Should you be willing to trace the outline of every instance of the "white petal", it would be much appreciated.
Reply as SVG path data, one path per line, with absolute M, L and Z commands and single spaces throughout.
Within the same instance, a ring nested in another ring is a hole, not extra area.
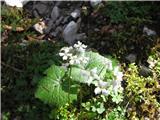
M 77 48 L 79 46 L 76 44 L 74 44 L 74 47 Z
M 109 63 L 108 69 L 111 70 L 113 69 L 112 64 L 113 63 Z
M 98 73 L 97 72 L 97 68 L 96 67 L 92 69 L 91 68 L 91 73 L 94 74 Z
M 114 68 L 114 75 L 116 76 L 119 71 L 119 67 L 118 66 Z
M 82 45 L 83 44 L 79 41 L 78 40 L 78 45 Z
M 99 86 L 102 88 L 106 88 L 108 85 L 108 83 L 101 80 L 99 82 Z
M 87 48 L 87 46 L 83 44 L 82 47 L 83 48 Z
M 72 54 L 67 54 L 68 57 L 72 57 Z
M 87 84 L 90 85 L 92 83 L 93 79 L 91 76 L 87 81 Z
M 77 59 L 76 62 L 76 64 L 80 64 L 80 60 Z
M 68 57 L 65 55 L 63 56 L 63 60 L 67 60 Z
M 101 90 L 98 86 L 97 89 L 96 87 L 94 91 L 95 93 L 96 94 L 100 94 L 101 92 Z
M 102 94 L 104 95 L 108 95 L 109 93 L 109 91 L 105 89 L 102 89 Z
M 64 53 L 59 53 L 60 56 L 64 56 Z
M 74 60 L 70 60 L 69 62 L 72 66 L 74 64 Z
M 94 79 L 99 80 L 100 80 L 100 77 L 96 74 L 93 75 Z
M 123 73 L 122 72 L 118 72 L 116 78 L 117 76 L 117 80 L 122 81 L 123 75 Z

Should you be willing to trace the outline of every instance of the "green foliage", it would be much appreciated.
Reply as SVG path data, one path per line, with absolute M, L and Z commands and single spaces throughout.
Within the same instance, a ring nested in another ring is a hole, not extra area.
M 82 103 L 82 105 L 85 109 L 86 110 L 90 112 L 90 111 L 94 113 L 101 114 L 105 111 L 105 109 L 104 104 L 102 99 L 98 99 L 94 98 L 91 100 L 91 102 Z
M 77 110 L 74 106 L 74 108 L 70 108 L 69 104 L 64 105 L 66 106 L 61 107 L 58 111 L 57 120 L 78 120 L 78 115 L 75 115 L 75 114 Z M 70 110 L 69 111 L 69 109 L 70 109 Z
M 97 68 L 97 72 L 100 77 L 104 78 L 106 76 L 104 75 L 108 73 L 106 72 L 108 69 L 106 65 L 106 60 L 109 58 L 104 57 L 98 53 L 90 52 L 86 52 L 86 56 L 90 58 L 88 63 L 86 67 L 87 70 L 90 70 L 95 68 L 96 67 Z M 115 67 L 117 64 L 116 65 L 112 64 L 112 67 Z
M 117 104 L 121 102 L 123 98 L 122 93 L 123 90 L 121 88 L 122 72 L 119 71 L 119 68 L 116 63 L 115 61 L 113 65 L 110 59 L 104 57 L 97 53 L 90 51 L 91 52 L 86 52 L 84 48 L 86 46 L 81 43 L 80 42 L 76 44 L 75 43 L 74 47 L 63 47 L 60 51 L 59 55 L 61 56 L 65 63 L 60 66 L 53 65 L 44 72 L 46 76 L 41 79 L 39 83 L 38 88 L 35 94 L 36 97 L 49 104 L 49 105 L 53 105 L 57 107 L 60 112 L 59 119 L 71 119 L 75 117 L 75 113 L 78 110 L 72 111 L 65 110 L 67 109 L 64 105 L 69 104 L 67 103 L 73 104 L 73 101 L 75 101 L 81 105 L 82 101 L 83 97 L 84 99 L 83 93 L 84 93 L 82 85 L 87 87 L 90 88 L 92 84 L 92 86 L 96 87 L 94 91 L 92 90 L 90 94 L 97 94 L 97 98 L 92 98 L 91 100 L 91 104 L 90 102 L 84 103 L 82 104 L 84 111 L 88 110 L 85 112 L 80 112 L 79 118 L 84 116 L 81 114 L 85 114 L 86 118 L 91 118 L 96 115 L 98 116 L 95 118 L 101 118 L 101 114 L 103 114 L 104 113 L 106 109 L 105 104 L 109 101 L 108 96 L 109 96 L 113 99 L 111 100 Z M 107 93 L 106 96 L 101 95 L 100 97 L 98 94 L 104 94 L 103 91 Z M 87 62 L 81 62 L 81 60 L 85 60 L 86 58 Z M 91 113 L 92 114 L 88 115 L 88 112 Z M 72 59 L 75 57 L 76 55 L 76 59 Z M 68 114 L 72 116 L 68 117 Z M 61 113 L 62 111 L 63 115 Z M 107 87 L 106 85 L 107 82 Z M 96 91 L 97 88 L 97 93 Z
M 87 116 L 87 113 L 91 113 L 95 116 L 94 119 L 97 120 L 95 119 L 104 120 L 114 120 L 118 119 L 119 120 L 125 120 L 125 109 L 121 109 L 120 105 L 117 105 L 117 109 L 116 107 L 115 109 L 116 105 L 115 107 L 112 102 L 111 103 L 110 99 L 106 98 L 106 97 L 102 95 L 99 97 L 94 98 L 89 101 L 85 102 L 87 103 L 82 103 L 82 105 L 84 109 L 82 113 L 82 114 L 86 114 L 86 119 L 87 118 L 90 116 Z
M 107 119 L 105 120 L 127 120 L 125 116 L 125 111 L 126 113 L 125 109 L 122 108 L 118 106 L 118 107 L 113 109 L 112 111 L 107 114 L 105 119 L 103 120 Z
M 90 75 L 90 72 L 87 70 L 82 69 L 74 66 L 70 68 L 71 69 L 65 72 L 67 73 L 63 72 L 66 70 L 61 67 L 53 65 L 45 72 L 46 76 L 41 80 L 40 81 L 38 89 L 35 94 L 36 97 L 47 103 L 52 104 L 57 106 L 61 106 L 65 104 L 70 101 L 71 102 L 73 101 L 71 100 L 76 100 L 76 96 L 78 88 L 77 87 L 75 83 L 76 82 L 82 83 L 86 83 Z M 106 70 L 104 72 L 100 71 L 101 70 L 103 66 L 102 65 L 104 65 L 104 60 L 105 58 L 96 53 L 94 53 L 90 52 L 89 54 L 92 61 L 87 64 L 87 69 L 91 68 L 95 67 L 99 67 L 99 71 L 99 72 L 104 73 Z M 100 59 L 103 60 L 103 62 L 99 61 Z M 70 78 L 72 79 L 70 82 Z M 99 62 L 99 64 L 96 63 Z M 104 58 L 102 59 L 100 58 Z M 69 99 L 68 97 L 69 95 Z M 97 59 L 94 59 L 95 58 Z M 100 65 L 101 64 L 101 67 Z M 92 64 L 92 67 L 91 66 Z
M 8 119 L 12 119 L 17 117 L 17 116 L 21 119 L 27 120 L 30 119 L 38 120 L 39 118 L 44 119 L 48 119 L 48 114 L 52 108 L 47 105 L 44 104 L 35 98 L 34 93 L 38 83 L 42 76 L 44 71 L 45 70 L 50 66 L 53 64 L 60 64 L 60 60 L 58 56 L 55 54 L 57 54 L 57 50 L 63 45 L 59 44 L 54 44 L 50 42 L 36 43 L 38 42 L 29 42 L 25 47 L 23 46 L 18 45 L 10 44 L 7 46 L 2 46 L 1 50 L 3 51 L 1 57 L 2 70 L 1 71 L 3 75 L 2 74 L 1 81 L 1 89 L 2 101 L 1 105 L 3 114 L 7 114 Z
M 150 76 L 146 78 L 139 75 L 138 68 L 135 64 L 130 64 L 128 70 L 125 75 L 127 82 L 127 86 L 125 89 L 125 94 L 128 99 L 129 106 L 133 106 L 132 107 L 128 109 L 128 117 L 132 118 L 130 119 L 141 118 L 148 117 L 151 119 L 153 119 L 155 116 L 157 109 L 158 111 L 159 104 L 156 97 L 160 87 L 159 86 L 158 79 L 154 79 L 154 77 Z M 136 111 L 139 110 L 139 112 Z M 145 116 L 144 114 L 145 112 Z
M 27 14 L 22 10 L 24 9 L 18 9 L 15 7 L 10 7 L 3 5 L 1 9 L 2 23 L 1 22 L 2 26 L 2 30 L 4 30 L 3 27 L 4 29 L 4 25 L 6 25 L 11 26 L 13 31 L 16 31 L 16 27 L 21 27 L 26 30 L 36 23 L 37 22 L 39 21 L 35 18 L 33 19 L 29 19 L 31 18 L 27 17 Z
M 86 82 L 89 78 L 90 74 L 90 70 L 95 69 L 93 68 L 97 68 L 97 74 L 103 79 L 104 79 L 106 75 L 106 73 L 108 77 L 109 75 L 113 77 L 112 72 L 108 72 L 107 69 L 105 60 L 108 59 L 104 57 L 97 53 L 92 52 L 90 51 L 91 52 L 86 52 L 86 56 L 90 58 L 89 59 L 88 63 L 81 68 L 73 67 L 71 69 L 71 75 L 72 79 L 79 82 L 86 83 Z M 113 65 L 112 67 L 114 67 Z
M 2 113 L 2 119 L 5 120 L 9 120 L 10 113 L 8 112 L 4 113 Z
M 141 23 L 148 20 L 149 18 L 150 20 L 149 13 L 151 9 L 151 6 L 148 4 L 146 4 L 142 2 L 141 3 L 137 2 L 126 1 L 121 2 L 107 1 L 105 7 L 104 14 L 108 17 L 110 18 L 110 22 L 113 23 L 124 23 L 131 22 L 129 23 L 136 21 L 139 23 Z
M 62 106 L 69 102 L 73 102 L 72 101 L 77 99 L 77 93 L 78 87 L 72 83 L 71 84 L 70 80 L 66 79 L 63 80 L 65 73 L 64 69 L 54 65 L 52 65 L 45 73 L 48 75 L 42 79 L 39 84 L 38 89 L 35 94 L 36 97 L 47 103 L 54 105 L 58 106 L 56 107 Z

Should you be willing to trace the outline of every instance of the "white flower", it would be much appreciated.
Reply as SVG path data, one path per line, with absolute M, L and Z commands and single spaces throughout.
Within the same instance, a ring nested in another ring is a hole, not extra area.
M 72 55 L 72 53 L 70 53 L 70 50 L 72 50 L 72 47 L 64 47 L 59 51 L 62 51 L 58 54 L 63 58 L 61 59 L 65 60 L 69 59 Z
M 85 55 L 80 55 L 82 56 L 78 56 L 79 61 L 83 64 L 83 63 L 86 64 L 89 60 L 89 58 L 84 56 Z
M 62 52 L 58 54 L 62 57 L 63 60 L 67 60 L 68 58 L 72 56 L 72 54 L 64 52 Z
M 83 44 L 79 41 L 78 40 L 77 44 L 74 44 L 74 48 L 75 48 L 80 52 L 85 52 L 85 50 L 87 47 L 87 46 Z
M 90 76 L 87 81 L 88 86 L 90 86 L 90 85 L 93 81 L 94 80 L 93 77 Z
M 116 76 L 117 80 L 122 81 L 123 79 L 123 73 L 122 72 L 118 72 Z
M 98 82 L 98 86 L 94 89 L 96 90 L 94 90 L 95 94 L 99 94 L 102 93 L 104 95 L 108 95 L 109 94 L 109 90 L 107 90 L 108 84 L 108 83 L 101 80 Z
M 100 78 L 97 73 L 97 68 L 96 67 L 90 70 L 91 77 L 92 75 L 93 79 L 100 80 Z
M 114 80 L 113 83 L 113 91 L 116 92 L 120 90 L 121 90 L 122 86 L 121 88 L 121 81 L 117 80 Z
M 119 71 L 119 67 L 117 67 L 119 66 L 115 67 L 113 72 L 116 77 L 116 80 L 122 81 L 123 75 L 123 73 Z
M 106 59 L 105 62 L 107 69 L 112 70 L 113 69 L 112 65 L 112 61 L 108 59 Z
M 59 51 L 63 51 L 67 53 L 71 51 L 73 48 L 74 47 L 64 47 Z
M 72 65 L 75 64 L 80 64 L 80 61 L 79 61 L 77 56 L 75 55 L 76 56 L 71 56 L 70 59 L 69 63 Z
M 100 78 L 97 74 L 97 68 L 94 68 L 90 70 L 89 76 L 87 80 L 87 83 L 89 86 L 92 82 L 92 84 L 96 83 L 94 80 L 100 80 Z M 96 85 L 97 85 L 98 84 L 96 84 Z

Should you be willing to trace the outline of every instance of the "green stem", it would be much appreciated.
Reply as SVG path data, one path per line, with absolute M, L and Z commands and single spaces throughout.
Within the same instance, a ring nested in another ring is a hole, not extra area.
M 82 105 L 81 107 L 82 101 L 82 86 L 80 84 L 80 120 L 81 120 L 82 112 Z
M 71 67 L 69 65 L 69 86 L 68 99 L 70 105 L 70 93 L 71 81 Z

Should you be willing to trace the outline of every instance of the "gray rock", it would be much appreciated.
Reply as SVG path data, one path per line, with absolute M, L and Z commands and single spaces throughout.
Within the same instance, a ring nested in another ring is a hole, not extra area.
M 64 42 L 65 40 L 68 44 L 73 45 L 76 41 L 78 28 L 78 24 L 73 21 L 71 21 L 65 28 L 62 34 L 64 39 Z
M 63 28 L 62 30 L 62 26 L 61 28 L 60 26 L 56 28 L 55 31 L 51 32 L 51 35 L 55 37 L 57 37 L 60 32 L 62 32 Z
M 94 7 L 98 5 L 102 0 L 90 0 L 90 3 L 92 7 Z
M 37 10 L 33 10 L 33 16 L 37 18 L 40 18 L 39 14 L 38 14 Z
M 136 61 L 137 57 L 137 55 L 136 54 L 132 54 L 132 53 L 128 55 L 124 58 L 128 61 L 128 62 L 133 63 Z
M 76 19 L 76 18 L 80 17 L 80 10 L 79 9 L 75 9 L 71 14 L 72 17 Z
M 56 6 L 60 6 L 62 3 L 62 1 L 57 1 L 55 5 Z
M 99 32 L 101 30 L 97 28 L 94 29 L 95 32 Z
M 145 77 L 147 77 L 151 75 L 152 73 L 152 71 L 147 67 L 143 65 L 139 67 L 141 68 L 140 69 L 139 74 Z
M 53 30 L 53 25 L 54 21 L 52 19 L 50 20 L 49 21 L 47 25 L 47 29 L 46 27 L 45 32 L 47 35 L 51 30 L 52 28 Z
M 76 40 L 82 40 L 87 38 L 87 37 L 85 33 L 81 33 L 76 35 Z
M 64 17 L 62 16 L 57 20 L 56 21 L 55 25 L 58 26 L 62 21 Z
M 40 2 L 41 3 L 38 3 L 34 5 L 34 9 L 38 11 L 38 12 L 41 16 L 47 14 L 48 10 L 47 5 L 44 4 Z
M 61 23 L 64 24 L 68 22 L 69 18 L 69 16 L 66 16 Z
M 143 29 L 143 33 L 147 34 L 148 36 L 152 36 L 156 35 L 156 32 L 150 29 L 145 26 Z
M 51 15 L 51 19 L 54 21 L 56 21 L 60 14 L 59 8 L 56 6 L 52 9 Z

